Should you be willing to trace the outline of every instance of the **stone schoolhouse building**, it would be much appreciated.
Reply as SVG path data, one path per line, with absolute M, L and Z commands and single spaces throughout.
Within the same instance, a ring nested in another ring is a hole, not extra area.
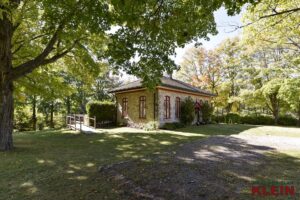
M 205 102 L 210 102 L 215 95 L 209 92 L 199 89 L 181 81 L 166 77 L 161 77 L 161 84 L 156 87 L 154 91 L 150 91 L 143 87 L 141 81 L 139 80 L 125 84 L 110 91 L 110 92 L 115 94 L 117 105 L 117 124 L 139 127 L 141 127 L 149 122 L 157 122 L 161 128 L 166 123 L 179 122 L 180 114 L 180 104 L 185 98 L 190 97 L 194 100 L 195 106 Z M 199 115 L 195 118 L 194 123 L 196 123 L 199 119 Z M 195 109 L 198 113 L 202 110 Z

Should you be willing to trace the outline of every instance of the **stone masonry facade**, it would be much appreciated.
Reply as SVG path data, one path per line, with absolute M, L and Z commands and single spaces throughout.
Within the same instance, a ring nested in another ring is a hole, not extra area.
M 201 95 L 195 94 L 177 90 L 170 90 L 163 88 L 158 88 L 154 91 L 149 91 L 145 89 L 139 90 L 134 90 L 118 93 L 116 93 L 117 109 L 117 121 L 119 125 L 125 125 L 133 127 L 143 127 L 146 123 L 153 122 L 157 122 L 160 127 L 167 123 L 179 122 L 178 117 L 177 119 L 175 113 L 176 107 L 176 97 L 179 97 L 181 102 L 184 101 L 185 98 L 190 97 L 196 102 L 202 100 L 203 102 L 207 101 L 210 102 L 212 97 Z M 139 116 L 139 98 L 144 95 L 146 99 L 146 118 L 142 120 Z M 165 109 L 164 102 L 165 96 L 170 96 L 170 118 L 165 120 Z M 128 109 L 127 116 L 122 116 L 122 104 L 123 98 L 127 98 L 128 102 Z M 196 123 L 196 117 L 194 121 Z
M 158 112 L 158 121 L 160 126 L 162 126 L 166 123 L 179 122 L 179 121 L 178 117 L 177 119 L 175 114 L 176 108 L 176 97 L 179 97 L 181 102 L 184 101 L 185 98 L 190 97 L 194 100 L 194 102 L 202 100 L 203 102 L 207 101 L 210 102 L 211 98 L 209 97 L 191 94 L 180 92 L 170 90 L 166 90 L 160 89 L 158 91 Z M 170 119 L 165 119 L 165 115 L 164 113 L 165 109 L 164 102 L 165 96 L 169 96 L 170 98 L 170 108 L 171 106 L 170 113 Z M 197 120 L 195 117 L 194 123 L 196 123 L 196 119 Z

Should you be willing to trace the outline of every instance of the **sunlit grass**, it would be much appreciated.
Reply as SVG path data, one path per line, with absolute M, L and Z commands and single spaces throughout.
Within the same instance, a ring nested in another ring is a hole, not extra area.
M 263 127 L 243 125 L 207 125 L 198 127 L 194 126 L 181 129 L 174 131 L 154 131 L 148 132 L 141 130 L 126 128 L 107 129 L 99 130 L 99 133 L 87 135 L 72 131 L 66 130 L 60 130 L 19 133 L 14 134 L 14 140 L 16 148 L 13 152 L 0 152 L 0 199 L 115 199 L 120 199 L 120 196 L 112 188 L 106 180 L 97 177 L 97 170 L 99 166 L 110 164 L 126 160 L 135 159 L 140 159 L 146 162 L 152 162 L 147 157 L 152 154 L 160 155 L 164 152 L 174 150 L 181 144 L 215 135 L 250 134 L 263 135 L 267 134 L 280 135 L 287 135 L 293 137 L 298 137 L 300 129 L 284 128 Z M 291 161 L 285 159 L 285 163 L 278 161 L 276 168 L 284 169 Z M 300 159 L 300 152 L 286 152 L 290 155 Z M 300 174 L 299 170 L 295 171 Z
M 240 134 L 250 135 L 263 136 L 277 136 L 292 137 L 296 137 L 300 138 L 300 128 L 283 127 L 271 126 L 261 126 L 253 128 L 242 132 Z
M 159 154 L 177 146 L 179 144 L 204 137 L 197 134 L 190 136 L 170 133 L 156 132 L 150 133 L 129 129 L 118 129 L 111 132 L 102 133 L 87 135 L 72 131 L 66 130 L 61 130 L 18 133 L 14 134 L 15 151 L 6 153 L 0 151 L 0 199 L 90 199 L 103 199 L 106 195 L 108 199 L 118 199 L 118 194 L 114 193 L 111 186 L 103 180 L 97 178 L 97 169 L 99 166 L 132 159 L 143 158 L 151 154 Z

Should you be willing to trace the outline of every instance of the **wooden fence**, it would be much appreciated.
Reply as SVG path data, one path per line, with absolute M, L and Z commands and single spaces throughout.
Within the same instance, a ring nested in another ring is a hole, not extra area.
M 78 114 L 70 114 L 72 115 L 67 115 L 66 120 L 67 127 L 73 130 L 78 130 L 82 131 L 83 129 L 83 128 L 87 127 L 89 128 L 96 129 L 97 121 L 96 122 L 96 117 L 92 118 L 87 116 L 88 115 Z

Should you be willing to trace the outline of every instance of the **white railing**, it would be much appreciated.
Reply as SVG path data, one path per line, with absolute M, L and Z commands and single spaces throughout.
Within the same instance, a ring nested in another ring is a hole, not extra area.
M 73 130 L 78 130 L 82 131 L 82 127 L 85 126 L 91 128 L 96 129 L 96 117 L 92 118 L 87 116 L 88 115 L 78 114 L 69 114 L 71 115 L 67 115 L 66 120 L 67 127 Z

